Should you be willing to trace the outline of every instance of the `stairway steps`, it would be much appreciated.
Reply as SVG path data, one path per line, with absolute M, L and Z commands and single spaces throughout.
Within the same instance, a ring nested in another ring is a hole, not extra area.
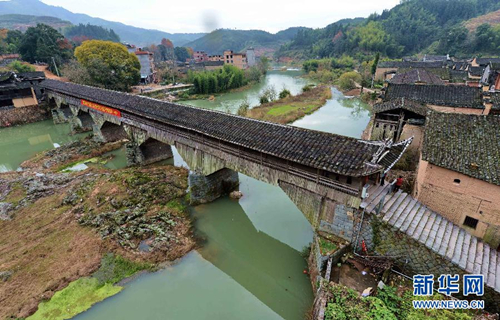
M 439 248 L 438 252 L 441 256 L 445 256 L 450 242 L 452 233 L 454 228 L 454 225 L 450 222 L 451 223 L 447 224 L 445 234 L 444 232 L 443 240 Z
M 496 269 L 496 274 L 495 285 L 494 287 L 496 291 L 500 292 L 500 256 L 497 251 Z
M 428 210 L 429 214 L 429 219 L 428 217 L 427 221 L 421 230 L 419 240 L 421 243 L 425 244 L 428 237 L 435 221 L 437 216 L 435 213 L 430 210 Z
M 447 227 L 450 222 L 444 218 L 442 218 L 441 221 L 440 225 L 438 228 L 436 235 L 435 240 L 431 249 L 435 252 L 437 253 L 439 251 L 439 247 L 440 247 L 443 241 L 444 235 Z
M 494 288 L 495 286 L 495 278 L 499 275 L 496 275 L 496 266 L 498 257 L 498 253 L 495 249 L 491 248 L 490 249 L 490 258 L 488 274 L 489 274 L 488 278 L 487 285 Z
M 460 228 L 454 225 L 453 224 L 452 232 L 450 238 L 450 243 L 449 241 L 448 247 L 446 251 L 446 257 L 451 260 L 453 257 L 454 252 L 456 244 L 457 244 L 458 236 L 460 229 Z
M 412 221 L 407 231 L 407 234 L 411 236 L 414 232 L 417 227 L 423 216 L 423 215 L 427 209 L 424 205 L 422 205 L 415 216 L 415 217 Z
M 401 204 L 397 210 L 395 210 L 393 215 L 387 221 L 389 224 L 394 225 L 394 223 L 401 214 L 416 200 L 411 197 L 412 196 L 407 196 L 403 202 Z
M 484 245 L 482 242 L 478 241 L 477 246 L 476 255 L 474 263 L 473 273 L 476 274 L 480 274 L 481 272 L 481 266 L 483 257 L 483 253 Z
M 386 222 L 390 220 L 390 219 L 394 214 L 406 200 L 408 198 L 408 194 L 406 193 L 402 193 L 402 194 L 396 201 L 389 211 L 386 211 L 388 212 L 384 214 L 383 219 Z M 412 199 L 408 199 L 408 202 L 406 202 L 406 206 L 408 203 L 411 200 Z
M 471 239 L 472 237 L 470 233 L 466 232 L 465 237 L 463 243 L 461 257 L 459 262 L 459 266 L 463 269 L 465 269 L 467 267 L 467 263 L 470 245 L 471 245 Z
M 484 244 L 483 254 L 483 258 L 482 262 L 481 271 L 480 273 L 484 275 L 484 282 L 487 283 L 488 273 L 489 268 L 490 256 L 491 249 L 488 244 Z
M 403 193 L 401 189 L 400 189 L 393 195 L 392 196 L 384 205 L 381 211 L 382 214 L 385 214 L 401 195 Z
M 429 210 L 426 208 L 424 213 L 423 213 L 422 217 L 418 223 L 411 237 L 418 241 L 422 234 L 422 230 L 423 230 L 429 218 L 430 214 L 430 210 Z
M 414 219 L 416 218 L 417 213 L 423 205 L 419 202 L 417 202 L 417 205 L 413 208 L 408 216 L 404 222 L 401 227 L 401 231 L 404 232 L 406 232 Z
M 467 233 L 464 229 L 460 228 L 459 227 L 460 230 L 458 234 L 457 241 L 454 252 L 453 251 L 452 262 L 454 263 L 458 265 L 459 265 L 463 247 L 463 242 Z
M 401 213 L 401 214 L 396 217 L 393 217 L 390 222 L 395 227 L 399 230 L 401 226 L 411 211 L 415 206 L 418 202 L 416 199 L 412 199 L 408 205 Z
M 436 218 L 432 226 L 429 234 L 425 244 L 428 248 L 432 248 L 436 239 L 439 228 L 443 219 L 440 215 L 436 215 Z
M 473 272 L 474 267 L 474 263 L 476 254 L 477 246 L 477 242 L 478 242 L 476 237 L 472 237 L 471 242 L 469 248 L 469 252 L 467 260 L 466 270 L 469 272 Z
M 372 212 L 379 204 L 387 195 L 386 191 L 387 189 L 383 187 L 377 195 L 370 203 L 367 207 L 367 212 Z

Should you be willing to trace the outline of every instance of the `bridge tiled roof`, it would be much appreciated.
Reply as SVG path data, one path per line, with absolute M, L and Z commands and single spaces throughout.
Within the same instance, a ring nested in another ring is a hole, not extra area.
M 500 116 L 491 115 L 487 116 L 483 115 L 444 113 L 428 111 L 422 155 L 423 159 L 435 165 L 461 173 L 493 184 L 500 185 Z
M 121 110 L 123 118 L 129 113 L 175 127 L 197 132 L 216 139 L 241 146 L 315 168 L 344 175 L 357 177 L 369 175 L 386 169 L 395 163 L 388 163 L 387 159 L 393 158 L 397 160 L 411 141 L 406 141 L 389 149 L 389 153 L 383 157 L 375 157 L 384 163 L 370 163 L 376 154 L 381 154 L 385 147 L 383 143 L 379 142 L 366 141 L 344 136 L 290 126 L 255 120 L 226 113 L 197 108 L 119 92 L 47 79 L 42 82 L 42 87 L 63 94 L 105 105 Z
M 398 84 L 389 83 L 384 99 L 386 101 L 399 98 L 406 98 L 423 103 L 442 106 L 484 109 L 482 101 L 482 94 L 480 88 L 476 88 L 464 86 L 423 85 Z

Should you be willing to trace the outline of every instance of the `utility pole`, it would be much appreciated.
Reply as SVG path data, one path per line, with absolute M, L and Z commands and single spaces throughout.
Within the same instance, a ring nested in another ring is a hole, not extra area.
M 57 76 L 60 77 L 60 75 L 59 71 L 57 67 L 57 65 L 55 61 L 54 57 L 50 57 L 52 58 L 52 61 L 54 65 Z

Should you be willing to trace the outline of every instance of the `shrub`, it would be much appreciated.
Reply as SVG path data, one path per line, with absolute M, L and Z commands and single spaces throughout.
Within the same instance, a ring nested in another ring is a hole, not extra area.
M 350 90 L 355 88 L 356 86 L 355 82 L 356 83 L 360 83 L 362 79 L 361 75 L 354 71 L 350 71 L 352 72 L 347 72 L 341 75 L 339 79 L 339 87 L 343 90 Z
M 17 73 L 30 72 L 34 72 L 35 70 L 36 69 L 32 66 L 28 64 L 22 63 L 19 61 L 14 61 L 8 65 L 8 68 L 12 70 Z
M 291 95 L 291 93 L 288 89 L 284 88 L 283 89 L 279 94 L 279 99 L 283 99 Z
M 237 114 L 237 115 L 242 116 L 246 116 L 248 109 L 249 111 L 250 106 L 249 101 L 245 99 L 241 104 L 238 109 Z

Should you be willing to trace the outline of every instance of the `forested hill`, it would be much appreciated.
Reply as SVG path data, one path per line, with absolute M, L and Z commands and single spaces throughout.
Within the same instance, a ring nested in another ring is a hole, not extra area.
M 120 23 L 92 17 L 87 15 L 74 13 L 61 7 L 48 5 L 38 0 L 12 0 L 8 1 L 0 1 L 0 14 L 15 14 L 39 16 L 48 16 L 57 18 L 68 21 L 75 25 L 82 24 L 91 24 L 114 30 L 121 39 L 123 41 L 135 44 L 139 46 L 144 46 L 160 42 L 162 38 L 168 38 L 177 46 L 181 46 L 186 43 L 202 37 L 205 33 L 168 33 L 163 31 L 140 28 L 127 25 Z
M 72 25 L 69 21 L 65 21 L 58 18 L 45 16 L 35 16 L 16 14 L 8 14 L 6 15 L 0 15 L 0 28 L 4 29 L 25 31 L 29 27 L 35 26 L 40 23 L 48 25 L 58 30 Z
M 244 30 L 218 29 L 196 40 L 185 45 L 192 48 L 195 50 L 203 50 L 210 54 L 221 54 L 225 50 L 241 51 L 242 50 L 249 47 L 256 47 L 277 48 L 282 44 L 294 38 L 299 31 L 309 29 L 302 27 L 292 27 L 274 34 L 260 30 Z
M 424 52 L 442 54 L 464 55 L 473 52 L 479 51 L 490 54 L 489 49 L 478 49 L 480 44 L 476 38 L 485 38 L 482 34 L 476 35 L 475 31 L 471 32 L 463 25 L 470 19 L 500 9 L 500 1 L 496 0 L 405 0 L 390 10 L 386 10 L 379 14 L 374 14 L 363 21 L 346 21 L 334 23 L 324 28 L 311 30 L 300 30 L 291 42 L 282 46 L 276 56 L 288 56 L 302 58 L 339 56 L 346 54 L 361 58 L 379 52 L 384 56 L 394 58 Z M 491 30 L 480 30 L 491 39 L 496 31 L 492 27 Z M 497 37 L 500 42 L 500 32 Z

